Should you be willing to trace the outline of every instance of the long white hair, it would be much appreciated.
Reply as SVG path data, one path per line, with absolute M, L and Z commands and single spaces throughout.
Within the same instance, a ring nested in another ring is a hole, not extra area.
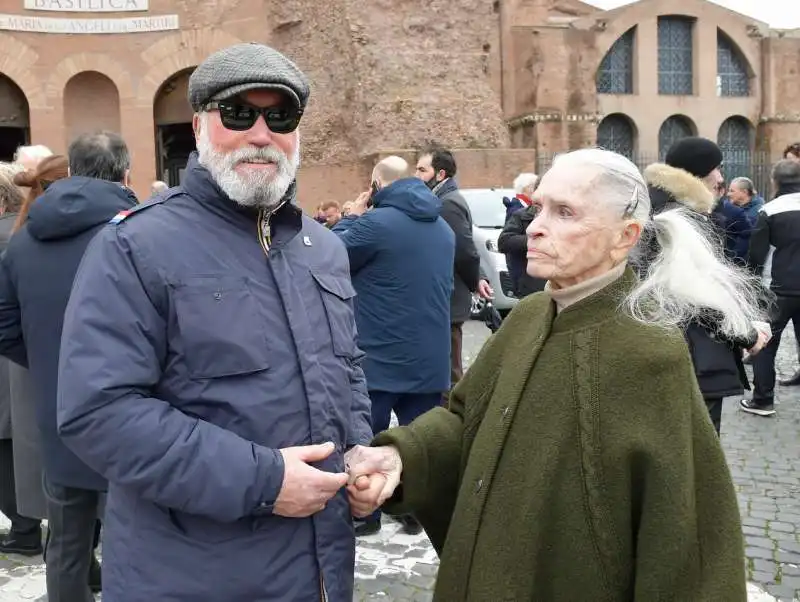
M 643 227 L 642 237 L 628 259 L 642 276 L 623 303 L 623 309 L 638 321 L 665 327 L 682 326 L 694 318 L 705 318 L 710 310 L 718 315 L 719 320 L 715 325 L 719 333 L 732 338 L 747 338 L 753 330 L 752 321 L 765 320 L 765 313 L 761 306 L 766 294 L 758 279 L 725 259 L 720 242 L 703 223 L 686 209 L 672 209 L 651 217 L 651 203 L 646 182 L 639 170 L 630 160 L 616 153 L 600 149 L 586 149 L 560 155 L 555 161 L 564 161 L 575 168 L 588 167 L 596 174 L 591 183 L 591 189 L 597 199 L 621 219 L 637 220 Z

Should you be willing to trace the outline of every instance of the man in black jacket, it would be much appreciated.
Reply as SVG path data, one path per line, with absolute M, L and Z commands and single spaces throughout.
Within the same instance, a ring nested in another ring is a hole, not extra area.
M 774 247 L 770 275 L 770 288 L 776 297 L 774 311 L 771 322 L 773 337 L 761 353 L 753 359 L 754 391 L 752 399 L 743 399 L 740 404 L 743 411 L 761 416 L 770 416 L 774 414 L 775 358 L 780 344 L 782 333 L 791 319 L 796 326 L 800 321 L 800 161 L 785 159 L 774 165 L 772 177 L 777 193 L 776 198 L 761 209 L 750 242 L 748 265 L 757 275 L 761 275 L 770 252 L 770 248 Z
M 455 179 L 457 168 L 453 155 L 448 149 L 432 148 L 422 152 L 417 163 L 416 176 L 425 182 L 433 192 L 442 202 L 441 216 L 454 232 L 456 244 L 454 266 L 454 290 L 451 300 L 451 387 L 455 385 L 463 374 L 462 355 L 462 324 L 469 319 L 471 314 L 472 294 L 477 292 L 482 297 L 489 300 L 494 294 L 488 282 L 481 277 L 480 257 L 474 243 L 472 232 L 472 217 L 466 201 L 459 191 Z

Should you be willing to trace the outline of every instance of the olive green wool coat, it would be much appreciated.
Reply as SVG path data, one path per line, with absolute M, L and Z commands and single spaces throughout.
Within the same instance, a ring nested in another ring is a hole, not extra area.
M 524 299 L 485 346 L 451 397 L 449 409 L 435 408 L 409 425 L 379 434 L 372 445 L 397 445 L 403 460 L 402 485 L 385 509 L 392 513 L 413 512 L 422 522 L 442 558 L 434 598 L 435 602 L 746 602 L 745 564 L 739 512 L 730 474 L 695 379 L 687 347 L 680 332 L 643 325 L 620 313 L 619 300 L 635 278 L 629 270 L 618 282 L 556 315 L 553 301 L 544 292 Z

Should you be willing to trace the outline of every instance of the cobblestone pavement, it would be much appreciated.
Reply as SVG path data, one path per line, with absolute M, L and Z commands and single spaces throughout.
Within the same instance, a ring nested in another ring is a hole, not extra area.
M 736 484 L 743 517 L 747 548 L 750 602 L 800 602 L 800 389 L 780 389 L 778 396 L 778 415 L 771 420 L 750 416 L 737 411 L 735 400 L 727 400 L 723 420 L 723 443 Z M 395 521 L 385 518 L 382 531 L 376 535 L 360 539 L 357 548 L 355 601 L 408 602 L 426 602 L 431 600 L 438 560 L 426 537 L 404 535 Z M 0 557 L 0 602 L 44 601 L 44 570 L 40 558 Z M 465 325 L 464 346 L 465 362 L 471 361 L 488 335 L 488 330 L 479 322 Z M 786 377 L 795 369 L 794 339 L 785 341 L 779 356 L 779 374 Z M 0 515 L 0 529 L 8 527 Z

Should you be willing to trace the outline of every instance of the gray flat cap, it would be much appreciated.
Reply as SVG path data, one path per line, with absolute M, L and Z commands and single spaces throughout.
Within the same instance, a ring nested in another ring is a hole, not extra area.
M 216 52 L 203 61 L 191 75 L 188 87 L 189 102 L 195 111 L 200 110 L 203 105 L 211 101 L 225 100 L 252 89 L 271 89 L 285 93 L 301 110 L 305 108 L 310 92 L 308 80 L 302 71 L 284 55 L 270 47 L 255 43 L 244 43 L 231 46 Z

